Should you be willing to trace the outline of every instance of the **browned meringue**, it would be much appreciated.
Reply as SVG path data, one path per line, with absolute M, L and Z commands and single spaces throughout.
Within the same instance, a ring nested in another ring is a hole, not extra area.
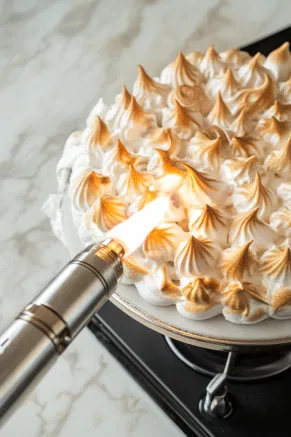
M 291 55 L 289 49 L 289 42 L 286 42 L 278 48 L 272 51 L 268 56 L 266 60 L 265 65 L 272 73 L 276 79 L 282 81 L 287 79 L 291 73 Z
M 127 108 L 124 112 L 120 121 L 120 128 L 124 130 L 124 136 L 126 139 L 133 140 L 137 139 L 140 135 L 144 135 L 149 129 L 156 126 L 156 117 L 154 114 L 144 111 L 142 107 L 138 104 L 134 96 L 132 94 L 129 106 Z
M 194 52 L 189 53 L 186 57 L 187 60 L 192 64 L 199 68 L 199 67 L 204 55 L 201 53 L 196 51 L 192 51 Z
M 257 53 L 254 57 L 251 57 L 247 63 L 241 66 L 238 72 L 238 77 L 243 86 L 251 88 L 251 87 L 255 88 L 260 86 L 264 83 L 265 75 L 269 72 L 263 67 L 264 58 L 261 53 Z
M 208 114 L 212 106 L 212 102 L 201 85 L 187 86 L 189 85 L 183 85 L 173 89 L 169 95 L 168 99 L 168 103 L 170 107 L 175 107 L 175 101 L 178 101 L 181 106 L 194 112 L 199 112 L 204 115 Z
M 231 69 L 227 68 L 222 71 L 222 73 L 216 76 L 210 81 L 208 86 L 208 90 L 210 94 L 213 98 L 216 97 L 219 92 L 226 101 L 230 101 L 236 94 L 240 88 L 240 85 L 235 78 L 233 73 Z
M 219 281 L 215 279 L 210 277 L 205 277 L 199 276 L 195 278 L 184 287 L 181 289 L 182 294 L 186 299 L 185 310 L 189 312 L 197 313 L 204 312 L 208 310 L 215 305 L 219 304 L 221 300 L 220 285 Z
M 230 64 L 235 68 L 236 68 L 242 64 L 244 64 L 249 61 L 250 57 L 249 53 L 236 49 L 229 49 L 225 51 L 221 53 L 220 52 L 220 57 L 225 63 Z
M 281 245 L 282 246 L 272 248 L 266 252 L 264 254 L 261 259 L 261 270 L 267 279 L 273 281 L 272 283 L 275 283 L 280 286 L 290 287 L 291 273 L 291 251 L 290 246 L 288 240 Z
M 224 162 L 221 169 L 225 179 L 228 180 L 230 185 L 240 185 L 244 183 L 250 183 L 253 179 L 257 170 L 257 162 L 255 156 L 251 156 L 245 159 L 246 158 L 229 159 Z
M 276 239 L 276 234 L 274 230 L 265 222 L 258 218 L 258 213 L 259 207 L 245 213 L 241 213 L 234 217 L 231 225 L 229 231 L 229 242 L 233 245 L 237 245 L 241 246 L 245 244 L 251 240 L 253 240 L 252 248 L 257 252 L 265 250 L 273 244 Z
M 110 108 L 105 117 L 105 121 L 110 125 L 110 127 L 115 129 L 120 128 L 120 123 L 123 115 L 125 111 L 126 111 L 130 104 L 131 99 L 131 95 L 128 91 L 125 85 L 122 88 L 122 92 L 116 98 L 115 104 Z
M 218 247 L 215 242 L 207 238 L 197 237 L 190 235 L 186 240 L 181 242 L 178 247 L 175 255 L 174 264 L 177 272 L 180 277 L 192 277 L 196 275 L 206 274 L 206 273 L 215 268 L 220 253 Z
M 261 180 L 259 173 L 257 173 L 253 182 L 249 184 L 245 184 L 242 186 L 237 188 L 233 195 L 234 204 L 238 212 L 246 212 L 255 208 L 259 207 L 258 213 L 258 217 L 265 220 L 269 219 L 270 216 L 274 210 L 277 205 L 277 197 L 273 191 L 267 187 L 264 186 Z
M 290 181 L 291 163 L 291 134 L 289 138 L 281 150 L 272 152 L 267 158 L 265 162 L 265 165 L 267 169 L 281 176 L 286 176 Z
M 128 205 L 118 197 L 112 196 L 103 196 L 96 200 L 92 206 L 91 210 L 87 213 L 88 215 L 86 221 L 92 222 L 103 232 L 110 231 L 113 227 L 127 219 L 127 212 Z
M 211 171 L 219 171 L 222 158 L 222 151 L 221 153 L 222 145 L 222 141 L 220 137 L 213 140 L 208 138 L 208 136 L 203 132 L 197 132 L 194 137 L 190 140 L 188 148 L 188 157 L 193 160 L 194 164 L 201 165 L 202 170 Z
M 200 236 L 206 238 L 210 238 L 219 243 L 224 248 L 227 242 L 228 228 L 229 218 L 225 212 L 220 209 L 211 206 L 206 204 L 201 208 L 191 208 L 188 212 L 189 226 L 189 230 L 195 234 L 196 236 Z
M 225 289 L 223 293 L 223 301 L 226 306 L 224 310 L 224 314 L 227 319 L 228 317 L 228 313 L 235 315 L 236 314 L 238 318 L 246 319 L 249 323 L 256 322 L 263 319 L 267 316 L 265 306 L 268 302 L 265 294 L 260 287 L 256 286 L 249 282 L 241 282 L 237 281 L 228 285 Z M 251 301 L 254 303 L 254 301 L 259 304 L 264 304 L 263 306 L 259 305 L 252 310 Z
M 130 164 L 128 169 L 128 173 L 121 176 L 117 183 L 116 188 L 119 195 L 130 197 L 135 196 L 143 192 L 151 185 L 152 181 L 152 176 L 148 173 L 143 173 L 136 170 L 132 164 Z
M 268 109 L 264 115 L 268 118 L 274 117 L 278 120 L 282 122 L 286 121 L 291 120 L 291 103 L 285 103 L 278 100 L 275 100 L 273 105 Z
M 273 102 L 274 98 L 274 85 L 272 80 L 268 74 L 265 74 L 264 81 L 261 86 L 250 88 L 245 89 L 238 92 L 237 96 L 233 99 L 232 104 L 234 105 L 233 110 L 240 111 L 243 107 L 248 106 L 249 112 L 254 114 L 265 111 Z
M 144 242 L 143 248 L 145 255 L 156 260 L 161 260 L 164 262 L 173 261 L 177 246 L 185 237 L 185 233 L 177 224 L 173 223 L 165 223 L 155 228 L 150 234 L 149 234 Z
M 168 85 L 159 83 L 153 79 L 149 76 L 141 65 L 138 65 L 139 70 L 139 74 L 133 88 L 133 94 L 138 102 L 143 105 L 146 110 L 154 110 L 166 104 L 166 100 L 169 93 L 171 89 Z
M 257 137 L 250 135 L 244 135 L 240 137 L 238 136 L 233 136 L 230 147 L 232 155 L 236 158 L 242 157 L 247 158 L 254 156 L 258 159 L 263 159 L 264 155 L 264 145 L 258 136 Z
M 138 282 L 143 279 L 143 277 L 149 274 L 149 270 L 145 267 L 140 264 L 134 257 L 127 257 L 122 260 L 124 272 L 124 276 L 127 278 L 127 282 L 129 283 L 133 283 Z
M 220 93 L 218 93 L 216 101 L 214 105 L 207 118 L 210 124 L 218 125 L 219 126 L 226 129 L 230 127 L 232 123 L 232 116 L 227 106 L 224 102 L 222 98 Z
M 163 114 L 163 119 L 162 123 L 163 127 L 171 128 L 177 134 L 179 138 L 183 139 L 188 140 L 193 136 L 195 132 L 201 129 L 202 125 L 202 120 L 201 115 L 189 110 L 185 108 L 176 100 L 175 101 L 174 108 L 170 109 L 168 108 L 164 109 Z
M 93 204 L 98 197 L 108 194 L 112 194 L 113 190 L 111 179 L 107 176 L 101 175 L 90 169 L 88 169 L 72 181 L 71 192 L 74 207 L 79 211 L 87 211 Z
M 277 120 L 277 118 L 273 116 L 273 117 L 266 119 L 261 120 L 259 127 L 259 131 L 263 136 L 265 140 L 273 145 L 277 145 L 280 141 L 284 141 L 289 136 L 290 132 L 290 125 L 288 122 L 282 121 Z
M 215 205 L 219 202 L 223 200 L 227 195 L 227 188 L 224 182 L 212 177 L 208 173 L 200 172 L 195 169 L 187 164 L 183 164 L 183 166 L 186 170 L 187 174 L 183 181 L 179 192 L 183 201 L 185 205 L 190 206 L 201 206 L 201 204 L 206 204 Z
M 148 166 L 148 170 L 155 172 L 157 177 L 154 182 L 155 189 L 165 192 L 172 192 L 181 186 L 182 183 L 186 176 L 185 170 L 181 165 L 181 161 L 176 161 L 170 158 L 168 152 L 158 149 L 156 151 L 156 156 L 150 161 Z
M 241 281 L 246 279 L 246 275 L 250 281 L 251 276 L 256 268 L 258 267 L 258 261 L 252 251 L 250 247 L 254 240 L 250 240 L 242 246 L 226 249 L 223 253 L 223 260 L 221 266 L 224 272 L 226 279 L 231 280 L 235 280 Z
M 267 317 L 280 319 L 291 318 L 291 272 L 290 261 L 291 239 L 290 227 L 291 213 L 291 57 L 287 43 L 266 58 L 259 54 L 254 57 L 235 49 L 218 54 L 212 45 L 205 54 L 193 52 L 186 57 L 180 53 L 176 60 L 165 68 L 158 79 L 152 79 L 140 65 L 132 96 L 125 87 L 109 107 L 101 98 L 91 112 L 84 131 L 77 134 L 77 140 L 68 142 L 58 168 L 59 192 L 63 194 L 71 174 L 69 193 L 72 199 L 74 222 L 84 243 L 102 240 L 111 228 L 158 198 L 167 197 L 170 202 L 158 225 L 149 235 L 144 243 L 124 264 L 125 275 L 123 281 L 136 284 L 139 294 L 150 303 L 163 306 L 175 305 L 179 313 L 192 320 L 202 320 L 221 314 L 232 323 L 255 323 Z M 55 202 L 58 209 L 50 215 L 58 234 L 61 227 L 59 218 L 62 199 Z
M 291 75 L 290 73 L 289 80 L 288 78 L 285 82 L 281 82 L 279 85 L 280 95 L 281 93 L 282 98 L 289 102 L 291 101 Z
M 211 44 L 208 49 L 203 58 L 200 65 L 200 68 L 204 75 L 208 77 L 212 77 L 215 75 L 220 73 L 223 68 L 223 64 L 221 59 L 219 55 L 216 51 L 213 44 Z
M 161 83 L 170 85 L 174 88 L 183 85 L 187 85 L 192 86 L 198 84 L 202 81 L 203 77 L 198 69 L 186 59 L 184 55 L 180 51 L 175 61 L 164 69 L 161 74 Z
M 176 157 L 179 153 L 181 145 L 181 141 L 179 137 L 174 133 L 172 129 L 168 128 L 158 128 L 152 130 L 148 135 L 145 142 L 145 148 L 150 147 L 152 152 L 152 149 L 159 149 L 163 150 L 167 152 L 171 158 Z
M 232 131 L 235 132 L 238 137 L 242 137 L 253 129 L 255 123 L 253 119 L 252 119 L 248 110 L 247 107 L 245 107 L 241 109 L 241 110 L 235 117 L 231 127 Z
M 95 149 L 99 147 L 100 147 L 104 149 L 111 143 L 111 135 L 108 129 L 106 123 L 98 116 L 94 116 L 96 117 L 93 117 L 90 124 L 88 137 L 87 142 L 87 146 L 89 151 L 93 154 L 95 154 Z

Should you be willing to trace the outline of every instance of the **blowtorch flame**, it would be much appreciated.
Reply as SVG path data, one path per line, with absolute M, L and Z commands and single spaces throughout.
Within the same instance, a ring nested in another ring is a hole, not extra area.
M 171 201 L 170 197 L 164 197 L 164 196 L 156 199 L 149 203 L 141 210 L 122 223 L 116 226 L 108 232 L 107 237 L 117 241 L 125 248 L 125 256 L 129 255 L 137 249 L 143 243 L 147 236 L 162 220 L 169 207 Z

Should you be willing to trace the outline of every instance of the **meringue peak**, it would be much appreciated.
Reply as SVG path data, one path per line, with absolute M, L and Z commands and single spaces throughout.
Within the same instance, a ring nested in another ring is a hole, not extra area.
M 176 124 L 179 125 L 186 127 L 190 126 L 193 124 L 193 120 L 188 111 L 182 106 L 178 100 L 175 100 L 174 104 L 175 110 L 175 114 Z M 195 120 L 196 124 L 199 124 L 196 122 Z
M 268 55 L 267 60 L 272 62 L 275 63 L 282 64 L 289 60 L 290 56 L 290 53 L 289 48 L 290 44 L 287 40 L 286 42 L 281 45 L 281 46 L 274 50 Z
M 185 171 L 179 166 L 183 165 L 178 161 L 175 161 L 171 159 L 168 152 L 161 149 L 156 149 L 156 153 L 158 154 L 160 163 L 163 169 L 163 172 L 169 174 L 177 174 L 182 176 L 185 177 Z
M 259 207 L 258 217 L 262 219 L 268 219 L 273 211 L 274 207 L 277 203 L 277 197 L 274 192 L 270 189 L 264 186 L 261 180 L 259 173 L 257 173 L 253 182 L 249 184 L 245 184 L 237 189 L 234 193 L 233 196 L 234 205 L 239 212 L 245 212 L 254 207 Z
M 257 262 L 250 248 L 250 247 L 254 240 L 250 240 L 242 246 L 231 249 L 227 249 L 224 255 L 224 259 L 221 265 L 225 272 L 226 279 L 229 279 L 243 281 L 245 274 L 251 274 L 251 268 L 258 263 Z
M 253 299 L 257 301 L 262 303 L 267 304 L 266 295 L 259 289 L 260 288 L 249 282 L 245 282 L 235 281 L 227 286 L 223 293 L 224 296 L 223 301 L 233 312 L 241 314 L 245 318 L 252 320 L 251 311 L 250 300 Z
M 173 260 L 175 252 L 177 247 L 180 242 L 184 237 L 185 233 L 177 224 L 173 223 L 165 223 L 158 226 L 151 231 L 144 242 L 143 246 L 143 250 L 146 256 L 167 261 Z
M 199 276 L 195 278 L 184 287 L 183 287 L 181 291 L 188 301 L 198 305 L 209 305 L 213 304 L 213 294 L 217 294 L 218 297 L 220 293 L 220 286 L 219 281 L 214 278 L 208 277 Z
M 105 148 L 109 143 L 111 139 L 111 135 L 109 129 L 108 129 L 106 124 L 102 119 L 102 118 L 98 116 L 94 116 L 90 124 L 90 128 L 91 130 L 89 135 L 88 142 L 89 150 L 95 148 L 96 146 L 100 146 L 101 148 Z
M 272 248 L 263 255 L 262 260 L 261 270 L 265 275 L 273 280 L 277 281 L 280 285 L 290 286 L 291 266 L 291 250 L 288 244 L 287 245 L 285 241 L 281 246 Z
M 232 152 L 235 157 L 242 157 L 249 158 L 253 156 L 253 157 L 260 158 L 262 155 L 262 151 L 256 146 L 255 142 L 257 139 L 247 135 L 242 135 L 244 136 L 234 136 L 232 139 L 231 146 Z M 255 161 L 253 158 L 250 162 Z
M 137 159 L 138 158 L 129 153 L 125 146 L 119 138 L 118 138 L 116 146 L 116 152 L 115 156 L 116 160 L 127 166 L 131 164 L 134 164 Z
M 110 231 L 113 227 L 127 219 L 126 208 L 127 210 L 127 204 L 117 197 L 113 196 L 102 196 L 93 204 L 92 208 L 91 219 L 98 227 L 102 232 Z
M 242 245 L 252 239 L 254 240 L 253 245 L 254 250 L 257 251 L 266 250 L 266 248 L 273 244 L 276 237 L 276 233 L 267 223 L 262 220 L 258 218 L 259 207 L 256 207 L 251 210 L 246 212 L 241 213 L 234 217 L 231 225 L 229 231 L 229 239 L 230 243 L 235 244 Z
M 228 127 L 232 120 L 232 116 L 227 106 L 223 100 L 220 91 L 217 96 L 216 101 L 212 109 L 208 115 L 208 119 L 211 124 L 217 124 L 218 126 L 222 125 L 223 126 Z
M 131 95 L 127 89 L 125 85 L 122 86 L 121 101 L 120 100 L 121 107 L 122 105 L 124 109 L 127 109 L 130 104 L 131 100 Z
M 100 174 L 99 174 L 92 170 L 88 169 L 80 176 L 75 180 L 71 181 L 73 182 L 71 187 L 72 191 L 73 204 L 76 209 L 80 211 L 85 211 L 89 209 L 100 195 L 106 194 L 110 194 L 112 189 L 112 185 L 110 177 Z
M 212 206 L 205 204 L 201 210 L 200 215 L 193 220 L 190 224 L 191 229 L 192 229 L 197 233 L 202 230 L 205 231 L 205 234 L 210 233 L 215 230 L 217 230 L 218 226 L 225 228 L 227 227 L 228 218 L 224 212 Z
M 169 92 L 169 88 L 167 85 L 157 82 L 148 75 L 145 70 L 141 65 L 138 65 L 139 73 L 139 74 L 134 86 L 135 90 L 133 91 L 136 91 L 136 88 L 140 88 L 143 92 L 144 93 L 148 94 L 155 93 L 162 93 L 166 92 L 167 93 Z M 135 95 L 137 93 L 135 92 L 134 92 Z
M 267 158 L 265 164 L 267 168 L 267 169 L 279 174 L 285 172 L 283 173 L 288 173 L 289 176 L 291 169 L 291 134 L 284 146 L 281 150 L 272 152 Z
M 200 82 L 202 77 L 200 72 L 194 65 L 189 62 L 181 52 L 179 52 L 175 61 L 169 65 L 162 71 L 161 76 L 161 83 L 171 84 L 173 88 L 183 85 L 188 85 L 192 86 Z
M 217 181 L 216 179 L 212 178 L 205 173 L 200 172 L 187 164 L 183 163 L 184 164 L 180 164 L 186 169 L 187 174 L 184 180 L 183 184 L 188 185 L 186 186 L 194 192 L 197 190 L 199 191 L 201 190 L 206 192 L 207 191 L 217 191 L 217 188 L 212 184 Z
M 158 194 L 157 191 L 151 190 L 147 187 L 138 203 L 138 210 L 141 210 L 146 205 L 157 198 Z
M 186 277 L 191 277 L 195 275 L 199 275 L 204 273 L 210 268 L 214 267 L 219 254 L 219 252 L 213 241 L 207 238 L 199 237 L 195 237 L 191 234 L 186 240 L 181 242 L 177 249 L 175 257 L 174 263 L 179 275 Z
M 133 164 L 129 164 L 128 168 L 128 172 L 125 176 L 124 180 L 119 180 L 119 190 L 122 195 L 131 196 L 137 195 L 145 191 L 147 187 L 151 184 L 152 180 L 151 174 L 138 172 L 135 168 Z
M 207 95 L 201 85 L 197 84 L 192 86 L 187 85 L 183 85 L 179 86 L 172 90 L 169 96 L 169 103 L 174 106 L 176 100 L 185 108 L 195 112 L 201 112 L 204 116 L 208 113 L 212 106 L 211 99 Z

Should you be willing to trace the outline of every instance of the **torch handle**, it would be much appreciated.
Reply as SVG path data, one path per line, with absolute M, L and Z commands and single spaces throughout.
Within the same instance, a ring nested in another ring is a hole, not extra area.
M 89 322 L 93 316 L 109 298 L 116 288 L 122 273 L 122 267 L 121 258 L 123 254 L 123 248 L 111 239 L 99 245 L 91 245 L 69 263 L 42 291 L 21 313 L 0 338 L 0 418 L 18 397 L 43 370 L 48 368 L 65 349 L 77 335 Z

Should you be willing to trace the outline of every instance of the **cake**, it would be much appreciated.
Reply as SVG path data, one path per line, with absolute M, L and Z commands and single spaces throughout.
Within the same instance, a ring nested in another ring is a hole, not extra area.
M 153 80 L 141 65 L 131 94 L 125 86 L 112 105 L 106 105 L 101 98 L 89 114 L 84 131 L 75 132 L 68 138 L 58 168 L 59 194 L 51 198 L 46 206 L 57 234 L 61 237 L 59 209 L 67 184 L 75 225 L 84 244 L 102 241 L 108 231 L 157 197 L 171 193 L 176 207 L 165 212 L 162 222 L 149 234 L 140 248 L 124 260 L 123 283 L 135 285 L 140 295 L 153 305 L 167 306 L 174 305 L 182 316 L 195 320 L 205 320 L 221 314 L 230 322 L 250 324 L 259 322 L 269 317 L 279 319 L 291 319 L 291 56 L 287 42 L 266 57 L 259 53 L 252 57 L 248 53 L 234 49 L 218 53 L 212 45 L 206 53 L 192 52 L 186 56 L 181 53 Z

